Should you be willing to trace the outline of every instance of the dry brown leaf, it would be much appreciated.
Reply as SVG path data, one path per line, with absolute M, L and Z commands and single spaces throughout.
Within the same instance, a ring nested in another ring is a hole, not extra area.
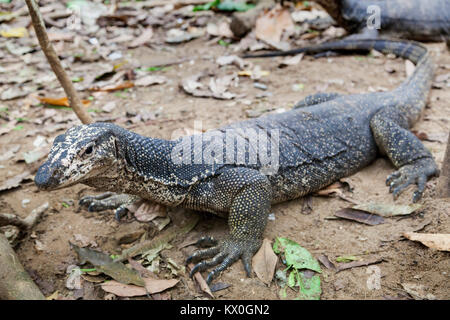
M 418 241 L 422 243 L 426 246 L 430 248 L 435 249 L 442 251 L 450 251 L 450 234 L 435 234 L 423 233 L 407 232 L 403 234 L 403 235 L 410 240 L 414 241 Z
M 236 76 L 234 75 L 228 75 L 218 78 L 210 78 L 209 87 L 212 93 L 212 97 L 219 99 L 223 99 L 227 100 L 229 99 L 233 99 L 236 95 L 232 93 L 227 91 L 229 86 L 231 85 L 234 80 L 235 82 Z
M 335 195 L 343 200 L 344 200 L 357 205 L 359 204 L 358 202 L 348 197 L 343 193 L 342 188 L 344 187 L 342 183 L 338 181 L 330 185 L 329 186 L 314 193 L 315 195 L 324 196 L 333 196 Z
M 279 63 L 279 67 L 285 67 L 291 65 L 297 65 L 302 59 L 304 55 L 303 53 L 290 57 L 285 58 Z
M 336 267 L 329 259 L 325 254 L 320 254 L 322 255 L 318 256 L 317 260 L 323 264 L 326 268 L 332 270 L 336 270 Z
M 220 65 L 221 66 L 228 65 L 232 64 L 236 66 L 240 69 L 242 70 L 245 66 L 249 65 L 249 63 L 243 59 L 235 55 L 224 55 L 226 56 L 221 56 L 216 59 L 216 63 Z
M 102 284 L 101 285 L 102 289 L 108 293 L 112 293 L 118 296 L 123 297 L 127 297 L 142 296 L 147 294 L 146 288 L 134 285 L 123 284 L 114 280 L 111 280 Z
M 149 27 L 142 32 L 140 36 L 133 40 L 128 46 L 130 48 L 134 48 L 139 47 L 150 41 L 153 36 L 153 29 L 150 27 Z
M 131 259 L 133 258 L 128 258 L 129 265 L 138 272 L 141 277 L 144 278 L 156 278 L 155 274 L 149 270 L 142 266 L 142 264 L 138 261 Z
M 28 171 L 26 171 L 11 178 L 7 180 L 1 185 L 0 186 L 0 192 L 11 189 L 19 187 L 21 182 L 27 178 L 31 173 Z
M 214 296 L 211 291 L 208 285 L 203 277 L 200 272 L 198 272 L 193 275 L 193 276 L 195 280 L 196 280 L 200 287 L 203 292 L 207 293 L 210 297 L 214 299 Z M 192 270 L 195 264 L 191 263 L 189 264 L 188 265 L 189 269 Z
M 229 38 L 233 38 L 235 36 L 234 35 L 230 28 L 230 24 L 226 21 L 221 21 L 216 23 L 210 22 L 207 24 L 206 31 L 209 34 L 213 36 Z
M 136 80 L 135 80 L 134 84 L 137 86 L 148 86 L 156 84 L 161 84 L 166 82 L 167 80 L 167 78 L 163 76 L 153 75 L 149 75 L 145 76 Z
M 145 287 L 150 294 L 153 294 L 161 292 L 167 289 L 175 286 L 179 281 L 180 280 L 174 279 L 163 280 L 148 278 L 143 278 L 143 279 L 145 283 Z
M 155 203 L 144 201 L 142 203 L 137 209 L 134 213 L 135 216 L 138 221 L 143 222 L 147 222 L 151 221 L 157 217 L 164 217 L 167 215 L 166 212 L 165 207 Z
M 207 75 L 203 73 L 200 73 L 183 79 L 180 85 L 185 92 L 194 96 L 201 97 L 211 97 L 224 100 L 233 99 L 236 95 L 226 90 L 233 82 L 239 80 L 233 75 L 228 75 L 218 78 L 210 77 L 209 85 L 209 89 L 202 89 L 205 87 L 199 80 Z
M 342 194 L 341 185 L 339 182 L 335 182 L 327 187 L 316 192 L 317 195 L 324 196 L 328 196 L 332 194 Z
M 350 208 L 344 208 L 335 212 L 334 215 L 338 217 L 346 219 L 351 220 L 370 225 L 375 225 L 382 224 L 386 221 L 383 218 L 383 217 L 360 210 L 358 210 Z
M 258 251 L 253 257 L 252 262 L 253 268 L 258 278 L 264 283 L 268 285 L 270 284 L 273 278 L 274 273 L 276 265 L 278 258 L 276 254 L 274 253 L 269 239 L 264 239 L 260 249 Z
M 381 203 L 367 203 L 365 204 L 361 204 L 351 207 L 354 209 L 359 210 L 378 215 L 384 217 L 388 217 L 404 215 L 408 215 L 416 211 L 421 208 L 422 208 L 422 204 L 400 205 L 396 205 Z
M 203 84 L 199 82 L 200 79 L 206 75 L 202 73 L 200 73 L 183 79 L 180 85 L 185 92 L 194 96 L 201 97 L 210 97 L 212 96 L 211 92 L 208 91 L 210 90 L 202 89 L 203 85 Z
M 52 105 L 61 106 L 70 107 L 69 102 L 67 97 L 59 98 L 44 97 L 36 96 L 36 97 L 40 102 Z M 86 107 L 91 103 L 89 100 L 82 100 L 82 104 Z
M 416 300 L 436 300 L 436 298 L 433 294 L 429 293 L 426 293 L 426 289 L 427 289 L 424 285 L 412 283 L 403 283 L 401 284 L 404 290 L 409 294 Z
M 75 34 L 74 34 L 70 32 L 49 32 L 48 35 L 50 41 L 73 41 Z
M 134 87 L 134 83 L 130 81 L 126 81 L 116 85 L 110 85 L 100 88 L 96 87 L 90 88 L 91 91 L 110 92 L 126 89 L 133 87 Z
M 282 35 L 284 31 L 292 31 L 295 27 L 289 12 L 286 8 L 282 8 L 278 3 L 274 8 L 260 16 L 256 21 L 255 30 L 256 38 L 271 43 L 279 43 L 281 39 Z
M 10 147 L 7 151 L 0 155 L 0 161 L 5 161 L 11 159 L 20 148 L 22 146 L 18 144 L 11 144 L 11 149 Z

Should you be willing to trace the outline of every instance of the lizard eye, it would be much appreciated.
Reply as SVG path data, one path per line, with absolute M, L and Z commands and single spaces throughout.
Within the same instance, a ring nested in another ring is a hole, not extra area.
M 90 146 L 85 150 L 85 154 L 88 155 L 92 154 L 93 150 L 93 148 L 94 147 Z
M 92 155 L 93 151 L 93 145 L 88 146 L 85 150 L 84 148 L 84 151 L 79 155 L 83 156 L 87 156 Z

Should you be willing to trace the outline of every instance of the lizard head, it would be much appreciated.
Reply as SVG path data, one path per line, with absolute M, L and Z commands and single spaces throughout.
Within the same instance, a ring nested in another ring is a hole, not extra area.
M 84 181 L 87 179 L 101 175 L 109 170 L 112 164 L 116 161 L 118 152 L 117 139 L 115 132 L 115 125 L 104 123 L 96 123 L 88 125 L 82 125 L 70 128 L 66 133 L 56 137 L 47 159 L 45 163 L 40 166 L 35 178 L 35 184 L 42 190 L 53 190 L 67 187 Z

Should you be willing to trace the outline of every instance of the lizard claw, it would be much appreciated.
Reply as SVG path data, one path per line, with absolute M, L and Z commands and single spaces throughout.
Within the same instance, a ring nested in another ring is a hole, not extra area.
M 216 278 L 221 272 L 230 266 L 240 258 L 241 258 L 244 264 L 244 268 L 249 278 L 251 275 L 251 259 L 260 246 L 262 241 L 256 240 L 240 240 L 231 238 L 227 238 L 216 246 L 194 252 L 192 255 L 187 258 L 187 264 L 195 260 L 199 260 L 209 258 L 198 263 L 194 266 L 190 273 L 190 278 L 197 272 L 205 271 L 208 268 L 218 266 L 208 274 L 206 281 L 209 285 L 212 280 Z M 199 242 L 204 242 L 204 239 L 212 239 L 205 237 L 199 240 Z
M 438 174 L 438 170 L 433 160 L 429 158 L 422 158 L 411 164 L 405 165 L 387 177 L 386 183 L 389 187 L 389 192 L 393 193 L 394 199 L 397 199 L 400 194 L 411 184 L 417 184 L 417 189 L 413 195 L 413 201 L 414 203 L 420 200 L 425 189 L 426 183 L 429 178 Z
M 106 210 L 110 209 L 114 209 L 114 213 L 117 220 L 127 212 L 127 206 L 132 203 L 138 200 L 137 197 L 126 194 L 115 194 L 111 192 L 108 192 L 103 194 L 95 196 L 85 196 L 79 200 L 79 205 L 83 207 L 87 207 L 89 212 L 97 212 Z

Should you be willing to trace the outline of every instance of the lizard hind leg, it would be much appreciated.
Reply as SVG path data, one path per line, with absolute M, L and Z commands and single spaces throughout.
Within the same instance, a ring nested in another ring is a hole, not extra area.
M 79 204 L 80 206 L 85 207 L 91 212 L 98 212 L 111 209 L 114 209 L 114 213 L 117 220 L 120 220 L 121 216 L 127 211 L 126 207 L 131 204 L 141 199 L 137 196 L 126 194 L 116 194 L 111 192 L 107 192 L 102 194 L 94 196 L 86 196 L 80 199 Z
M 379 111 L 370 121 L 370 126 L 376 142 L 380 151 L 386 154 L 394 165 L 398 170 L 387 177 L 386 184 L 390 187 L 389 190 L 393 195 L 395 200 L 409 185 L 417 184 L 417 189 L 413 195 L 413 203 L 420 200 L 425 189 L 426 182 L 430 177 L 438 175 L 438 168 L 431 154 L 417 137 L 409 131 L 409 127 L 407 115 L 397 108 L 388 107 Z

